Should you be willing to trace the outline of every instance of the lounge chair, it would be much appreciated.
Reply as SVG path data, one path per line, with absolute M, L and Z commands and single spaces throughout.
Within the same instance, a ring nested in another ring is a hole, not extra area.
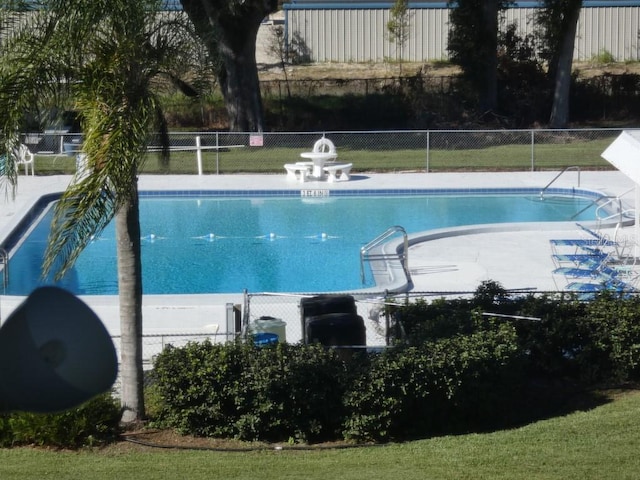
M 618 291 L 605 285 L 587 283 L 575 282 L 568 285 L 566 290 L 576 295 L 577 300 L 582 301 L 591 301 L 595 300 L 597 296 L 605 292 L 610 291 L 620 294 L 625 294 L 624 291 Z
M 610 239 L 608 235 L 604 235 L 598 232 L 588 228 L 578 222 L 576 225 L 594 239 L 601 243 L 599 244 L 610 246 L 614 248 L 617 256 L 621 259 L 626 256 L 626 252 L 628 247 L 632 246 L 634 242 L 630 242 L 628 239 L 618 238 L 619 231 L 619 227 L 616 227 L 613 240 Z
M 597 240 L 602 243 L 609 241 L 609 240 L 608 236 L 600 234 L 600 233 L 593 230 L 579 223 L 576 223 L 577 226 L 591 237 Z
M 618 243 L 600 235 L 596 235 L 592 230 L 587 238 L 573 238 L 553 239 L 549 240 L 553 254 L 558 256 L 562 255 L 571 254 L 608 255 L 613 250 L 619 247 Z M 567 250 L 569 246 L 571 250 Z
M 615 279 L 619 276 L 620 272 L 604 264 L 594 264 L 590 267 L 585 263 L 581 268 L 577 267 L 562 267 L 556 268 L 553 272 L 553 274 L 561 274 L 568 278 L 589 278 L 604 281 Z
M 582 264 L 590 264 L 594 262 L 602 263 L 608 259 L 610 255 L 601 251 L 587 252 L 583 253 L 569 254 L 553 254 L 552 258 L 557 268 L 569 265 L 578 267 Z
M 553 247 L 560 247 L 564 246 L 581 248 L 585 247 L 587 248 L 591 248 L 608 247 L 606 246 L 614 247 L 617 243 L 610 240 L 606 240 L 590 239 L 580 238 L 582 239 L 551 239 L 550 242 Z
M 578 293 L 578 299 L 584 301 L 593 300 L 597 294 L 609 291 L 620 295 L 627 296 L 637 292 L 637 291 L 634 287 L 623 282 L 614 280 L 612 281 L 599 283 L 585 282 L 573 282 L 567 285 L 566 291 Z

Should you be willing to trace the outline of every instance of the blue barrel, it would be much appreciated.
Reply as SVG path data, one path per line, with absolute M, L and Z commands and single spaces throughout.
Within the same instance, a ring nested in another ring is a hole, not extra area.
M 253 340 L 255 345 L 260 347 L 274 344 L 278 343 L 278 335 L 273 333 L 262 332 L 264 333 L 257 333 L 253 335 Z

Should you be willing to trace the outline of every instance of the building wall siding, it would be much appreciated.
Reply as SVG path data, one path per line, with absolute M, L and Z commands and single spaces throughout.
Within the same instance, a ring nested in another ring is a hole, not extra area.
M 286 11 L 287 33 L 290 40 L 294 34 L 304 41 L 313 62 L 379 62 L 396 59 L 397 47 L 390 39 L 386 27 L 389 17 L 389 9 L 290 9 Z M 640 26 L 640 6 L 615 6 L 583 8 L 579 19 L 574 52 L 574 61 L 586 61 L 605 51 L 611 54 L 616 61 L 639 61 L 640 57 L 638 49 Z M 445 8 L 410 9 L 410 35 L 403 49 L 403 60 L 414 62 L 438 61 L 448 58 L 449 9 Z M 505 12 L 506 24 L 516 22 L 521 35 L 532 34 L 535 29 L 534 20 L 536 8 L 512 8 Z

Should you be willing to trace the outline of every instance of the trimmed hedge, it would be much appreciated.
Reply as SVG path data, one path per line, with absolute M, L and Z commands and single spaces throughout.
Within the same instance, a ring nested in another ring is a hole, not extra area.
M 499 411 L 507 390 L 513 391 L 513 382 L 521 377 L 521 364 L 515 331 L 511 326 L 505 324 L 468 336 L 462 335 L 417 347 L 391 349 L 379 354 L 356 354 L 345 362 L 333 350 L 318 346 L 280 344 L 262 348 L 240 343 L 226 344 L 194 343 L 181 348 L 168 348 L 155 359 L 153 395 L 163 399 L 156 424 L 176 428 L 180 433 L 217 437 L 231 437 L 245 440 L 300 441 L 311 442 L 344 438 L 376 441 L 428 435 L 467 428 L 469 424 L 484 425 Z
M 166 348 L 155 360 L 153 376 L 155 394 L 163 399 L 158 416 L 159 424 L 174 427 L 180 432 L 203 436 L 236 438 L 245 440 L 298 441 L 318 441 L 337 438 L 343 416 L 341 404 L 345 389 L 347 372 L 344 364 L 333 351 L 319 346 L 280 344 L 266 348 L 259 348 L 250 343 L 213 344 L 205 342 L 190 344 L 183 348 Z
M 318 345 L 281 344 L 259 348 L 250 343 L 212 344 L 208 342 L 167 349 L 156 358 L 152 386 L 153 399 L 158 399 L 157 426 L 172 427 L 185 434 L 253 440 L 311 442 L 341 439 L 364 441 L 398 440 L 511 426 L 559 411 L 567 394 L 589 387 L 640 380 L 640 298 L 623 298 L 604 293 L 589 304 L 564 295 L 527 295 L 511 297 L 495 282 L 483 282 L 472 299 L 422 301 L 392 308 L 396 333 L 394 346 L 380 353 L 361 352 L 345 357 Z
M 418 347 L 402 347 L 388 350 L 372 358 L 370 366 L 357 380 L 348 393 L 346 403 L 349 412 L 343 433 L 346 438 L 378 441 L 407 439 L 488 427 L 503 419 L 504 406 L 512 403 L 522 377 L 522 362 L 514 327 L 504 324 L 493 330 L 482 330 L 470 335 L 457 335 L 443 340 L 426 343 Z

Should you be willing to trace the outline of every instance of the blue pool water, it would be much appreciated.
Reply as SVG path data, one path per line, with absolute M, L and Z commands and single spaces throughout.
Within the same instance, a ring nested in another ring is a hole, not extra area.
M 582 197 L 553 197 L 542 201 L 533 191 L 527 195 L 467 194 L 445 195 L 392 195 L 338 196 L 323 198 L 304 198 L 297 196 L 222 197 L 218 196 L 180 197 L 143 196 L 141 203 L 141 219 L 144 293 L 152 294 L 238 293 L 246 289 L 252 292 L 326 292 L 364 288 L 360 279 L 360 248 L 392 225 L 401 225 L 410 233 L 451 226 L 487 223 L 586 220 L 594 220 L 593 200 Z M 117 294 L 116 253 L 113 223 L 87 247 L 70 273 L 58 284 L 77 294 Z M 25 238 L 10 260 L 10 278 L 5 294 L 26 295 L 39 284 L 53 282 L 40 279 L 41 264 L 51 220 L 50 210 Z

